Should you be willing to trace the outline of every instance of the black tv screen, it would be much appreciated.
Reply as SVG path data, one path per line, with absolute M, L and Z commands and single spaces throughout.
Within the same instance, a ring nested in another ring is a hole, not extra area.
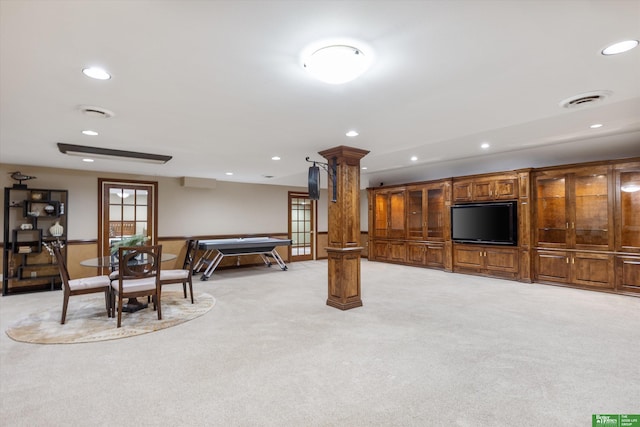
M 453 241 L 464 243 L 480 243 L 506 245 L 517 245 L 517 223 L 516 202 L 493 202 L 487 203 L 457 205 L 451 206 L 451 233 Z

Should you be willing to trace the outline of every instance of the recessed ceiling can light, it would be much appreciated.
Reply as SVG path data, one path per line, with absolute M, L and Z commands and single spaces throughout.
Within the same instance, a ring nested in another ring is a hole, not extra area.
M 308 53 L 303 54 L 303 61 L 302 66 L 314 77 L 328 84 L 342 84 L 354 80 L 368 70 L 372 62 L 372 56 L 361 49 L 350 44 L 340 44 L 336 43 L 315 48 Z
M 602 55 L 613 55 L 623 53 L 628 51 L 638 46 L 639 42 L 638 40 L 626 40 L 611 45 L 602 50 Z
M 594 129 L 599 128 L 603 126 L 603 124 L 601 124 L 597 123 L 599 124 L 594 124 L 590 125 L 590 128 Z
M 230 176 L 234 175 L 233 174 L 233 172 L 226 172 L 225 175 Z
M 94 159 L 88 158 L 83 158 L 82 161 L 85 162 L 90 163 L 94 162 Z
M 278 156 L 273 156 L 271 159 L 275 161 L 282 159 Z
M 481 146 L 482 149 L 488 149 L 490 146 L 490 144 L 488 143 L 482 143 Z
M 364 166 L 360 169 L 365 170 L 369 169 L 365 166 Z
M 346 136 L 350 137 L 354 137 L 359 135 L 359 133 L 358 132 L 354 130 L 351 130 L 346 133 Z
M 412 161 L 417 161 L 418 159 L 418 157 L 417 156 L 413 156 L 409 159 Z
M 640 183 L 629 183 L 621 186 L 621 190 L 624 192 L 631 193 L 640 191 Z
M 98 134 L 98 132 L 91 130 L 84 130 L 83 129 L 82 134 L 90 136 L 97 136 Z
M 103 69 L 98 67 L 90 67 L 88 68 L 84 68 L 82 71 L 85 75 L 91 78 L 101 80 L 107 80 L 111 78 L 111 75 Z

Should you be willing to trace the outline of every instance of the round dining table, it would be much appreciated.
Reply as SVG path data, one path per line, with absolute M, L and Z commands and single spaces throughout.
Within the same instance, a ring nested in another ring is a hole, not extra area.
M 79 264 L 86 267 L 107 268 L 112 272 L 117 271 L 119 262 L 117 256 L 105 256 L 103 257 L 99 257 L 82 260 Z M 134 312 L 148 307 L 148 304 L 141 302 L 136 298 L 129 298 L 127 302 L 123 307 L 123 312 Z M 160 262 L 164 262 L 174 260 L 177 258 L 177 254 L 167 253 L 162 253 Z

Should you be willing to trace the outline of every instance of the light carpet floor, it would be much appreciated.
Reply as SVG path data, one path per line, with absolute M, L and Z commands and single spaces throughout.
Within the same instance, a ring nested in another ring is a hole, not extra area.
M 182 325 L 127 339 L 75 345 L 32 345 L 13 341 L 4 334 L 0 338 L 0 426 L 410 426 L 590 426 L 592 414 L 640 413 L 640 298 L 456 274 L 433 270 L 362 261 L 362 293 L 364 306 L 345 312 L 326 306 L 327 262 L 321 261 L 291 263 L 288 271 L 260 267 L 216 272 L 208 282 L 195 281 L 196 291 L 211 294 L 216 300 L 215 310 Z M 3 328 L 36 309 L 46 310 L 61 303 L 61 292 L 8 296 L 0 299 L 0 321 Z

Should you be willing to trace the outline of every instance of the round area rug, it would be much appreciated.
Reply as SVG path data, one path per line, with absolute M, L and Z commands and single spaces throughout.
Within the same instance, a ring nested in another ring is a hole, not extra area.
M 116 329 L 117 319 L 107 317 L 102 294 L 70 297 L 65 325 L 60 324 L 62 305 L 62 297 L 59 305 L 46 311 L 32 314 L 12 324 L 6 331 L 7 335 L 15 341 L 42 344 L 54 344 L 85 343 L 125 338 L 148 333 L 174 326 L 196 318 L 208 312 L 215 304 L 215 299 L 207 293 L 195 293 L 193 305 L 189 299 L 185 299 L 181 291 L 166 291 L 161 294 L 162 321 L 158 319 L 151 303 L 148 308 L 132 313 L 122 313 L 122 327 Z

